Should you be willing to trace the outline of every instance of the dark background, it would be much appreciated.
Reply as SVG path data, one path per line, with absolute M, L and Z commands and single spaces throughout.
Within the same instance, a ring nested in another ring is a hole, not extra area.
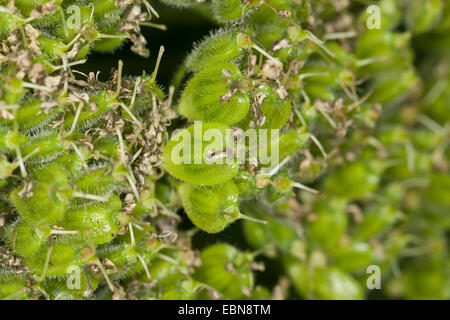
M 131 44 L 128 42 L 112 52 L 100 53 L 90 53 L 87 63 L 76 68 L 85 73 L 96 70 L 101 72 L 99 78 L 102 80 L 108 80 L 112 68 L 117 68 L 117 62 L 120 58 L 124 63 L 123 71 L 124 75 L 132 75 L 136 76 L 141 75 L 144 69 L 149 75 L 153 72 L 160 46 L 164 45 L 165 51 L 160 66 L 157 78 L 157 82 L 161 85 L 166 88 L 171 84 L 172 78 L 186 56 L 192 49 L 194 43 L 200 40 L 212 30 L 219 27 L 211 19 L 202 14 L 201 10 L 201 6 L 197 9 L 190 9 L 186 8 L 180 9 L 167 7 L 153 0 L 152 5 L 160 15 L 160 18 L 153 17 L 151 22 L 166 25 L 168 29 L 164 31 L 149 27 L 140 26 L 144 36 L 148 42 L 147 47 L 150 51 L 150 58 L 144 58 L 134 53 L 130 50 Z

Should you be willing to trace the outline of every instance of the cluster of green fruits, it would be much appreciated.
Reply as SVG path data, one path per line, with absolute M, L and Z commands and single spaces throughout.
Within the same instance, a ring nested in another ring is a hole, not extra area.
M 122 76 L 122 61 L 108 82 L 100 82 L 95 72 L 85 75 L 75 69 L 91 51 L 112 51 L 129 38 L 136 54 L 149 55 L 139 26 L 165 27 L 148 21 L 159 13 L 146 1 L 14 1 L 0 1 L 0 226 L 0 298 L 7 299 L 265 299 L 274 298 L 361 299 L 368 296 L 368 266 L 380 268 L 383 295 L 390 297 L 423 298 L 450 298 L 448 239 L 450 202 L 449 149 L 450 46 L 446 35 L 450 32 L 450 6 L 439 0 L 382 0 L 375 3 L 381 11 L 379 28 L 369 29 L 367 6 L 331 0 L 274 0 L 262 1 L 218 0 L 208 3 L 177 0 L 163 0 L 166 5 L 207 11 L 221 27 L 196 45 L 176 74 L 167 96 L 155 80 L 164 49 L 160 50 L 153 74 L 134 77 Z M 219 233 L 239 219 L 249 250 L 240 250 L 227 243 L 216 243 L 198 251 L 191 243 L 195 232 Z M 244 139 L 242 161 L 221 162 L 246 130 L 271 132 L 257 148 Z M 258 272 L 264 272 L 263 260 L 279 266 L 276 285 L 258 283 Z M 260 160 L 277 146 L 279 159 L 275 167 Z M 172 155 L 182 150 L 184 157 L 201 161 L 179 163 Z M 193 227 L 181 228 L 185 212 Z M 196 135 L 214 128 L 219 136 Z

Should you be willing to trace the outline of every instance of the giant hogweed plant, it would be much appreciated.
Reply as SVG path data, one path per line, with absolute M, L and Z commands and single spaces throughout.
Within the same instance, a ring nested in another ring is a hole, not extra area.
M 368 266 L 380 267 L 383 295 L 390 297 L 448 298 L 448 151 L 449 47 L 445 45 L 450 9 L 443 1 L 387 0 L 376 2 L 381 13 L 379 29 L 367 29 L 367 7 L 338 1 L 241 1 L 219 0 L 203 3 L 163 0 L 166 5 L 205 10 L 218 24 L 218 29 L 196 44 L 174 76 L 173 85 L 167 91 L 155 82 L 164 48 L 160 50 L 154 72 L 131 77 L 122 74 L 121 60 L 107 82 L 99 81 L 94 69 L 87 75 L 76 70 L 94 51 L 111 51 L 129 40 L 135 53 L 148 56 L 141 27 L 166 28 L 152 20 L 159 15 L 148 1 L 0 1 L 0 153 L 1 223 L 0 296 L 5 299 L 243 299 L 272 298 L 360 299 L 374 293 L 366 289 Z M 254 154 L 251 145 L 244 145 L 245 162 L 219 162 L 227 153 L 222 142 L 235 143 L 246 129 L 280 129 Z M 208 153 L 208 158 L 192 164 L 173 161 L 173 151 L 180 147 L 180 137 L 194 132 L 198 121 L 202 130 L 217 129 L 225 141 L 214 141 L 212 150 L 189 148 L 200 139 L 205 145 L 210 141 L 203 136 L 182 141 L 181 147 L 195 155 Z M 191 242 L 196 232 L 219 233 L 240 219 L 247 247 L 239 249 L 222 241 L 198 251 Z M 274 168 L 261 162 L 260 156 L 278 145 L 280 162 Z M 258 274 L 273 273 L 261 260 L 277 264 L 276 285 L 259 281 Z M 424 54 L 420 51 L 430 46 L 428 39 L 434 36 L 435 54 Z M 179 227 L 186 218 L 193 224 L 189 229 Z

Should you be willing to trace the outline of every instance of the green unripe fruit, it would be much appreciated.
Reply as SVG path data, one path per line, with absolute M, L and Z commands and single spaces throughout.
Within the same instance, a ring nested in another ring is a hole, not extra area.
M 306 83 L 304 86 L 304 89 L 308 96 L 313 100 L 319 99 L 323 101 L 333 102 L 333 101 L 337 100 L 336 95 L 331 90 L 327 88 L 322 85 L 318 85 Z
M 355 199 L 364 198 L 376 189 L 380 179 L 379 175 L 372 171 L 366 164 L 361 161 L 358 161 L 349 163 L 342 167 L 336 169 L 325 181 L 325 187 L 328 193 L 344 198 L 351 199 Z
M 15 165 L 7 160 L 6 156 L 2 155 L 0 158 L 0 182 L 0 188 L 5 182 L 6 184 L 6 179 L 12 175 L 14 170 L 16 169 L 17 165 Z
M 263 99 L 260 105 L 261 110 L 266 119 L 264 123 L 261 128 L 274 129 L 281 129 L 286 123 L 290 115 L 291 111 L 291 104 L 289 99 L 284 100 L 280 98 L 278 94 L 274 91 L 273 87 L 267 84 L 262 84 L 255 89 L 256 94 Z
M 196 299 L 196 294 L 204 285 L 201 283 L 185 276 L 185 275 L 178 273 L 174 273 L 167 279 L 169 284 L 162 289 L 162 294 L 159 298 L 162 300 L 192 300 Z
M 74 266 L 72 269 L 67 270 L 68 276 L 66 277 L 59 277 L 48 279 L 44 282 L 43 287 L 45 291 L 49 294 L 52 299 L 69 300 L 79 300 L 83 299 L 83 294 L 88 290 L 95 290 L 98 288 L 99 282 L 96 278 L 92 276 L 87 274 L 83 268 L 79 268 Z
M 33 225 L 45 226 L 55 223 L 61 219 L 64 214 L 71 191 L 67 189 L 68 183 L 67 177 L 65 173 L 61 168 L 54 166 L 47 166 L 33 173 L 32 180 L 33 182 L 31 192 L 21 193 L 25 186 L 20 186 L 11 192 L 10 198 L 22 218 Z
M 53 109 L 47 113 L 43 112 L 40 112 L 42 103 L 38 100 L 34 99 L 25 99 L 25 101 L 20 104 L 20 108 L 18 108 L 15 115 L 15 119 L 20 130 L 24 132 L 34 132 L 42 130 L 48 124 L 55 120 L 63 111 L 57 108 Z M 11 127 L 14 121 L 1 118 L 0 120 L 0 124 L 6 126 Z
M 121 271 L 127 270 L 129 268 L 137 262 L 137 256 L 138 254 L 135 247 L 125 243 L 119 244 L 107 244 L 103 246 L 98 250 L 98 254 L 99 258 L 103 259 L 107 259 L 110 261 Z M 113 279 L 117 275 L 112 275 Z
M 418 80 L 416 75 L 413 70 L 407 70 L 399 73 L 398 71 L 386 72 L 382 75 L 378 77 L 375 81 L 374 85 L 375 89 L 370 99 L 371 102 L 377 102 L 381 103 L 386 104 L 397 99 L 403 98 L 416 85 Z M 393 78 L 395 75 L 395 81 Z
M 150 273 L 154 279 L 157 279 L 157 283 L 156 287 L 158 291 L 156 297 L 162 300 L 180 300 L 195 299 L 197 293 L 204 285 L 201 283 L 192 279 L 188 276 L 180 271 L 184 269 L 183 266 L 179 266 L 164 260 L 158 258 L 154 260 L 149 268 Z
M 16 253 L 22 256 L 27 256 L 32 254 L 38 250 L 44 241 L 44 239 L 40 236 L 35 228 L 30 224 L 24 220 L 21 219 L 16 222 L 10 226 L 6 229 L 4 240 L 8 243 L 9 247 L 13 249 Z
M 94 0 L 89 2 L 92 3 L 94 7 L 94 16 L 96 17 L 96 21 L 102 28 L 104 25 L 109 26 L 115 24 L 120 23 L 122 18 L 121 16 L 127 8 L 126 6 L 116 6 L 116 0 Z
M 362 286 L 350 275 L 337 268 L 332 267 L 330 268 L 318 268 L 314 269 L 313 281 L 314 285 L 314 295 L 316 299 L 323 300 L 360 300 L 364 298 Z
M 0 269 L 0 300 L 23 300 L 27 298 L 28 294 L 27 284 L 27 280 L 25 274 L 19 274 L 14 271 Z
M 44 163 L 53 160 L 63 153 L 64 149 L 64 142 L 60 135 L 58 131 L 50 131 L 48 132 L 43 132 L 39 135 L 33 137 L 26 143 L 21 147 L 21 151 L 24 156 L 33 153 L 27 162 L 36 163 Z
M 360 69 L 360 72 L 369 73 L 369 71 L 372 75 L 379 74 L 383 75 L 388 70 L 392 71 L 397 70 L 397 71 L 409 69 L 413 60 L 413 52 L 409 47 L 410 45 L 411 37 L 409 33 L 395 33 L 384 30 L 375 30 L 367 30 L 358 40 L 355 52 L 356 57 L 361 60 L 366 59 L 375 59 L 375 62 L 366 65 Z
M 37 0 L 33 1 L 27 0 L 15 0 L 15 4 L 20 11 L 21 11 L 22 15 L 26 17 L 30 16 L 31 11 L 36 7 L 40 6 L 51 1 L 45 0 Z M 61 0 L 55 0 L 54 2 L 58 7 L 63 1 Z
M 208 37 L 199 44 L 187 58 L 185 64 L 189 71 L 197 71 L 225 62 L 230 62 L 235 59 L 243 53 L 243 49 L 238 44 L 236 40 L 236 34 L 231 31 L 224 31 L 220 30 Z
M 279 155 L 280 159 L 284 159 L 288 156 L 293 154 L 297 151 L 303 149 L 306 145 L 310 137 L 310 135 L 301 129 L 297 130 L 292 130 L 284 132 L 272 139 L 271 144 L 278 143 L 279 145 Z
M 238 174 L 237 175 L 233 180 L 235 184 L 239 191 L 239 195 L 241 198 L 246 197 L 250 197 L 255 196 L 258 192 L 259 191 L 256 186 L 256 182 L 254 177 L 248 171 L 244 170 L 239 170 Z
M 267 245 L 274 245 L 281 250 L 288 253 L 292 248 L 293 242 L 299 239 L 296 230 L 289 223 L 278 218 L 275 218 L 265 212 L 254 203 L 246 202 L 242 207 L 243 212 L 253 217 L 267 221 L 267 225 L 257 224 L 250 221 L 244 221 L 243 225 L 244 233 L 247 241 L 256 249 L 260 249 Z
M 117 151 L 119 147 L 119 141 L 116 139 L 109 137 L 100 140 L 95 143 L 95 149 L 99 155 L 109 158 L 113 158 L 113 159 L 117 157 Z
M 303 262 L 292 257 L 283 257 L 283 263 L 289 276 L 291 279 L 295 289 L 305 298 L 312 298 L 320 300 L 356 300 L 363 299 L 363 290 L 360 284 L 350 275 L 337 268 L 333 267 L 327 268 L 322 266 L 316 267 L 309 267 Z
M 353 242 L 348 245 L 334 249 L 330 253 L 333 261 L 333 265 L 342 270 L 350 272 L 364 269 L 373 264 L 374 260 L 374 253 L 372 247 L 368 244 L 364 242 Z
M 366 213 L 364 215 L 363 221 L 355 226 L 354 235 L 355 239 L 361 240 L 370 238 L 375 236 L 394 223 L 398 215 L 398 211 L 390 205 L 375 205 L 368 208 Z
M 108 195 L 117 190 L 125 186 L 125 183 L 117 180 L 114 176 L 109 173 L 107 168 L 96 168 L 98 169 L 93 169 L 78 176 L 75 180 L 75 186 L 81 191 L 85 193 L 97 195 Z
M 222 158 L 215 161 L 212 159 L 208 159 L 208 149 L 219 155 L 225 150 L 225 146 L 229 146 L 233 145 L 233 139 L 229 131 L 229 127 L 223 124 L 215 123 L 206 123 L 200 124 L 196 123 L 174 135 L 166 145 L 163 153 L 164 161 L 164 166 L 171 175 L 181 180 L 192 184 L 205 185 L 211 185 L 223 183 L 229 181 L 237 174 L 239 167 L 235 162 L 229 163 L 226 159 Z M 213 134 L 218 138 L 208 137 L 208 132 Z M 214 142 L 210 142 L 212 138 Z
M 241 17 L 245 14 L 243 1 L 239 0 L 216 0 L 212 5 L 212 10 L 217 20 L 222 21 L 220 22 L 225 22 L 237 19 Z
M 254 249 L 259 249 L 263 248 L 271 242 L 267 236 L 267 227 L 263 226 L 262 224 L 252 223 L 249 221 L 245 221 L 242 225 L 245 238 L 249 245 Z
M 298 79 L 299 82 L 305 82 L 307 87 L 317 85 L 324 87 L 331 88 L 339 88 L 339 85 L 343 83 L 340 78 L 340 74 L 344 71 L 341 66 L 337 66 L 330 70 L 330 66 L 325 62 L 320 60 L 316 61 L 312 60 L 311 62 L 306 65 L 302 69 L 302 73 L 298 75 L 299 76 L 293 79 Z
M 104 114 L 112 109 L 111 102 L 118 102 L 114 99 L 108 96 L 106 89 L 99 92 L 90 96 L 90 101 L 96 105 L 94 109 L 88 108 L 84 109 L 79 116 L 76 127 L 77 130 L 85 130 L 91 127 L 99 122 Z M 71 113 L 67 113 L 65 119 L 64 125 L 67 130 L 70 129 L 74 121 L 75 115 Z
M 179 106 L 179 112 L 192 121 L 198 120 L 208 122 L 217 122 L 231 125 L 238 122 L 244 118 L 248 112 L 250 105 L 250 100 L 246 93 L 241 90 L 241 86 L 245 85 L 244 76 L 236 65 L 229 63 L 220 63 L 203 69 L 193 77 L 188 83 L 183 93 Z
M 82 233 L 87 230 L 92 240 L 96 244 L 102 244 L 114 239 L 118 232 L 119 226 L 116 220 L 116 215 L 122 208 L 122 204 L 119 198 L 115 195 L 111 195 L 108 202 L 104 203 L 92 202 L 92 203 L 77 205 L 65 211 L 64 220 L 59 224 L 67 230 L 78 230 Z
M 324 247 L 331 248 L 336 245 L 345 231 L 347 226 L 347 214 L 345 209 L 346 201 L 335 199 L 321 199 L 316 201 L 314 205 L 313 211 L 315 215 L 308 223 L 308 228 L 307 230 L 309 235 L 308 239 L 314 244 Z
M 117 238 L 111 243 L 106 244 L 100 247 L 98 251 L 98 258 L 107 259 L 113 263 L 118 269 L 110 275 L 114 279 L 119 279 L 142 273 L 142 276 L 149 280 L 143 264 L 147 265 L 151 265 L 153 261 L 160 251 L 165 248 L 165 245 L 157 239 L 149 239 L 148 234 L 135 229 L 136 243 L 135 245 L 132 244 L 129 236 L 125 235 Z
M 0 16 L 0 39 L 5 39 L 5 38 L 11 30 L 16 28 L 17 27 L 17 23 L 14 18 L 10 13 L 6 12 L 2 12 Z
M 39 43 L 39 46 L 43 53 L 44 53 L 52 60 L 56 60 L 57 58 L 62 56 L 67 49 L 67 48 L 63 42 L 58 39 L 54 39 L 41 34 L 37 39 Z
M 250 254 L 239 251 L 231 245 L 225 244 L 215 244 L 203 250 L 200 255 L 202 265 L 196 271 L 193 278 L 211 286 L 220 292 L 225 297 L 229 299 L 239 299 L 244 297 L 245 288 L 250 289 L 253 287 L 253 274 L 249 269 L 249 265 L 253 258 Z
M 4 93 L 3 92 L 2 100 L 8 104 L 18 104 L 19 100 L 24 96 L 26 92 L 26 88 L 23 88 L 23 81 L 12 76 L 7 80 L 6 81 L 2 79 L 2 82 L 0 82 L 0 87 Z
M 92 156 L 92 155 L 88 148 L 79 145 L 78 150 L 80 153 L 74 151 L 67 153 L 65 153 L 58 157 L 54 160 L 49 162 L 48 165 L 54 165 L 59 167 L 64 168 L 67 175 L 72 178 L 76 176 L 80 180 L 79 176 L 84 168 L 86 163 Z
M 282 262 L 287 274 L 291 280 L 293 285 L 295 289 L 301 296 L 305 298 L 309 298 L 310 293 L 312 289 L 312 285 L 309 278 L 308 271 L 308 267 L 306 263 L 298 259 L 288 255 L 282 255 Z
M 116 38 L 108 39 L 110 38 L 106 39 L 102 39 L 97 41 L 96 40 L 92 48 L 93 51 L 100 52 L 105 52 L 112 51 L 116 49 L 123 43 L 125 39 L 123 38 Z M 116 33 L 112 35 L 121 35 L 120 33 Z
M 42 246 L 37 252 L 30 256 L 24 257 L 24 264 L 32 271 L 38 274 L 42 275 L 45 267 L 50 246 L 51 247 L 49 263 L 46 271 L 46 275 L 51 276 L 63 276 L 68 274 L 69 267 L 73 267 L 73 266 L 81 268 L 83 266 L 82 253 L 83 248 L 88 247 L 88 242 L 77 237 L 69 237 L 67 238 L 51 241 Z
M 254 38 L 266 48 L 271 48 L 274 44 L 276 42 L 285 37 L 286 31 L 288 25 L 286 20 L 282 22 L 282 19 L 278 19 L 270 23 L 261 24 L 256 26 L 256 30 Z M 277 50 L 276 54 L 277 53 L 281 52 L 280 56 L 277 55 L 277 57 L 286 58 L 292 49 L 290 48 L 285 49 Z M 268 15 L 275 15 L 272 10 Z
M 184 208 L 190 220 L 200 229 L 209 233 L 216 233 L 221 231 L 226 228 L 229 224 L 240 218 L 239 208 L 238 204 L 239 194 L 238 189 L 232 181 L 222 184 L 211 186 L 197 186 L 188 184 L 184 184 L 179 187 L 179 193 Z
M 311 136 L 302 129 L 297 129 L 284 132 L 283 133 L 271 136 L 267 144 L 258 150 L 260 159 L 264 154 L 268 157 L 272 157 L 272 152 L 276 152 L 278 147 L 278 158 L 280 162 L 305 147 L 310 137 Z M 274 164 L 271 163 L 266 164 L 261 165 L 266 167 Z
M 0 130 L 0 149 L 2 149 L 6 151 L 14 151 L 22 145 L 29 141 L 29 138 L 20 132 L 19 131 L 9 130 L 7 128 L 3 128 L 1 129 Z

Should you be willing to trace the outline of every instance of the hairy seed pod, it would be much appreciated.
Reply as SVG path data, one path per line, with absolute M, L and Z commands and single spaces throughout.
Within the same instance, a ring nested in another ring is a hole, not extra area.
M 260 103 L 260 107 L 262 112 L 266 119 L 264 123 L 261 128 L 274 129 L 280 129 L 284 126 L 288 119 L 290 115 L 291 111 L 291 104 L 288 98 L 284 100 L 280 98 L 278 94 L 274 91 L 273 87 L 267 84 L 262 84 L 255 89 L 256 94 L 264 97 L 262 103 Z
M 216 244 L 208 247 L 201 252 L 200 256 L 202 264 L 196 271 L 193 277 L 197 280 L 207 284 L 217 290 L 224 296 L 230 299 L 239 299 L 245 296 L 244 292 L 245 288 L 252 290 L 253 284 L 253 273 L 249 270 L 249 265 L 253 260 L 253 255 L 245 252 L 241 252 L 232 246 L 227 244 Z
M 116 279 L 124 278 L 133 275 L 139 275 L 141 272 L 149 281 L 149 277 L 153 277 L 153 274 L 149 272 L 147 266 L 153 264 L 151 263 L 166 246 L 163 243 L 156 239 L 152 239 L 145 233 L 134 229 L 135 241 L 134 245 L 130 236 L 122 236 L 111 243 L 106 244 L 99 248 L 98 255 L 100 259 L 107 259 L 112 262 L 117 269 L 114 273 L 111 274 L 111 278 Z
M 83 266 L 82 255 L 83 249 L 88 247 L 88 242 L 79 237 L 71 236 L 69 237 L 50 241 L 45 244 L 36 252 L 30 256 L 24 257 L 24 263 L 29 269 L 37 274 L 42 275 L 47 265 L 46 275 L 51 276 L 66 276 L 70 267 L 77 267 L 81 268 Z M 49 255 L 51 257 L 47 260 Z
M 27 279 L 24 273 L 18 273 L 14 270 L 6 270 L 0 269 L 0 299 L 5 300 L 23 300 L 27 299 L 29 292 L 27 285 Z
M 164 161 L 164 166 L 171 175 L 181 180 L 192 184 L 203 185 L 211 185 L 223 183 L 229 181 L 236 175 L 239 168 L 235 160 L 229 161 L 221 156 L 226 154 L 226 146 L 233 146 L 233 140 L 228 126 L 218 123 L 205 123 L 199 124 L 197 123 L 185 129 L 184 129 L 175 134 L 166 145 L 163 153 Z M 207 136 L 210 132 L 213 136 Z M 217 154 L 217 159 L 213 158 Z
M 158 283 L 155 287 L 159 290 L 153 294 L 153 297 L 163 300 L 184 300 L 195 299 L 197 292 L 205 285 L 191 278 L 185 273 L 179 271 L 183 266 L 178 265 L 156 257 L 149 268 L 149 271 L 153 278 L 157 279 Z
M 54 300 L 82 300 L 84 299 L 83 295 L 87 292 L 96 290 L 99 285 L 99 280 L 87 273 L 84 268 L 75 267 L 75 266 L 68 269 L 68 275 L 63 277 L 53 277 L 50 279 L 46 279 L 42 286 L 47 294 Z
M 257 188 L 255 179 L 250 172 L 249 172 L 245 170 L 239 170 L 238 174 L 236 176 L 233 180 L 233 181 L 238 189 L 240 198 L 243 198 L 255 196 L 259 191 Z
M 15 130 L 11 130 L 8 128 L 0 128 L 0 151 L 6 154 L 10 153 L 14 153 L 17 149 L 18 148 L 22 146 L 30 140 L 28 136 L 25 135 L 19 131 Z
M 27 190 L 30 184 L 18 187 L 11 192 L 10 199 L 23 219 L 33 225 L 43 226 L 53 224 L 60 220 L 63 216 L 67 206 L 68 199 L 71 193 L 71 188 L 68 189 L 68 180 L 66 174 L 60 167 L 52 166 L 48 166 L 34 172 L 31 178 L 31 190 Z
M 28 142 L 21 146 L 21 151 L 24 156 L 32 154 L 28 160 L 28 162 L 36 164 L 48 162 L 55 159 L 63 153 L 64 147 L 64 142 L 58 131 L 44 131 L 32 137 Z
M 126 186 L 124 182 L 116 180 L 113 175 L 109 173 L 107 168 L 104 168 L 100 168 L 92 169 L 87 172 L 84 172 L 76 177 L 74 183 L 77 188 L 81 191 L 85 193 L 96 195 L 108 195 L 117 190 Z
M 83 233 L 86 229 L 95 244 L 102 244 L 111 241 L 117 235 L 119 227 L 116 217 L 117 213 L 122 209 L 122 204 L 119 198 L 112 194 L 106 203 L 91 202 L 87 204 L 75 205 L 69 208 L 65 213 L 64 218 L 60 223 L 61 226 L 68 230 L 77 230 Z
M 23 219 L 19 219 L 9 226 L 4 233 L 3 239 L 7 242 L 9 247 L 15 251 L 18 254 L 22 256 L 27 256 L 32 254 L 37 251 L 45 240 L 42 236 L 41 232 L 35 228 Z
M 219 63 L 230 62 L 238 57 L 243 53 L 243 49 L 238 45 L 236 33 L 231 30 L 226 30 L 220 29 L 213 33 L 200 42 L 189 55 L 186 60 L 185 65 L 189 71 L 193 71 L 197 72 L 205 68 L 213 66 Z
M 226 22 L 230 21 L 235 20 L 241 17 L 245 14 L 245 8 L 243 2 L 240 0 L 215 0 L 212 5 L 212 10 L 215 17 L 218 21 L 222 22 Z
M 30 16 L 31 11 L 38 6 L 40 6 L 49 1 L 45 0 L 37 0 L 33 1 L 27 0 L 15 0 L 15 4 L 20 11 L 21 11 L 22 15 L 26 17 Z M 62 0 L 58 0 L 54 1 L 55 5 L 59 6 L 62 2 Z
M 87 147 L 79 146 L 77 151 L 70 149 L 68 153 L 64 153 L 60 156 L 53 160 L 47 163 L 50 165 L 54 165 L 63 168 L 68 176 L 68 177 L 72 178 L 80 176 L 83 169 L 85 170 L 86 162 L 93 157 L 92 153 Z M 39 168 L 39 166 L 36 167 Z
M 245 83 L 244 78 L 238 67 L 230 63 L 220 63 L 203 69 L 191 78 L 186 87 L 181 98 L 179 106 L 179 112 L 192 121 L 198 120 L 208 122 L 217 122 L 231 125 L 238 122 L 244 118 L 248 112 L 250 105 L 250 101 L 245 91 Z
M 200 229 L 209 233 L 216 233 L 221 231 L 228 225 L 240 217 L 238 202 L 239 196 L 238 189 L 232 181 L 227 183 L 211 186 L 197 186 L 184 183 L 178 189 L 183 206 L 190 220 Z
M 49 113 L 40 112 L 41 108 L 42 102 L 36 99 L 27 99 L 22 102 L 15 115 L 15 120 L 20 130 L 25 133 L 42 131 L 48 124 L 55 120 L 62 114 L 62 110 L 58 108 L 52 109 Z M 0 124 L 2 125 L 11 127 L 13 122 L 12 120 L 0 119 Z

